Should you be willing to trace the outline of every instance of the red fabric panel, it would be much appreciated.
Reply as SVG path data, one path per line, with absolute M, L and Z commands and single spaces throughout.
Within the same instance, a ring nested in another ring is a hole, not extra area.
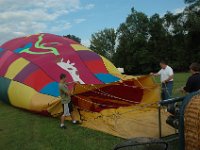
M 101 97 L 82 96 L 79 95 L 79 97 L 72 97 L 73 104 L 79 107 L 80 109 L 89 111 L 98 112 L 99 112 L 105 109 L 113 108 L 117 108 L 126 106 L 130 106 L 130 104 L 126 103 L 120 103 L 120 101 L 116 102 L 116 103 L 109 99 L 104 99 Z
M 110 85 L 112 86 L 107 86 L 99 89 L 98 91 L 98 89 L 91 91 L 83 93 L 80 95 L 87 96 L 94 96 L 99 95 L 102 97 L 100 98 L 109 99 L 113 99 L 120 100 L 124 99 L 134 102 L 132 103 L 136 102 L 138 103 L 142 100 L 143 94 L 143 89 L 139 88 L 134 88 L 121 85 Z M 114 97 L 111 96 L 116 96 Z M 118 98 L 115 98 L 116 97 Z
M 134 79 L 133 81 L 131 80 L 126 80 L 128 81 L 123 81 L 123 85 L 128 86 L 136 86 L 134 82 Z
M 144 91 L 143 89 L 136 87 L 136 88 L 129 86 L 124 86 L 123 83 L 120 83 L 116 84 L 112 84 L 109 86 L 101 87 L 101 88 L 90 91 L 76 95 L 79 97 L 73 97 L 73 100 L 74 104 L 81 108 L 86 110 L 98 112 L 104 109 L 109 108 L 116 108 L 126 106 L 128 106 L 140 103 L 143 97 Z M 128 85 L 134 85 L 132 84 L 134 83 L 131 84 L 131 80 Z
M 25 84 L 33 88 L 38 91 L 40 91 L 44 86 L 53 81 L 53 80 L 46 75 L 42 70 L 38 70 L 36 71 L 27 77 L 24 82 Z
M 102 73 L 108 73 L 108 71 L 107 71 L 105 66 L 103 62 L 100 60 L 94 60 L 90 61 L 85 61 L 85 63 L 91 72 L 95 74 Z
M 112 95 L 116 95 L 114 96 L 120 97 L 124 99 L 132 100 L 134 102 L 141 102 L 143 95 L 143 89 L 139 88 L 134 88 L 121 85 L 115 85 L 111 86 L 104 87 L 100 90 L 107 92 L 105 93 L 108 93 Z

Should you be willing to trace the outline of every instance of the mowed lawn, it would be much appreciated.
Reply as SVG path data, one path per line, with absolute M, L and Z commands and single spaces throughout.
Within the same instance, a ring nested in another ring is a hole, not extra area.
M 67 128 L 68 129 L 64 130 L 59 128 L 59 118 L 54 118 L 42 116 L 18 109 L 0 102 L 0 150 L 45 150 L 106 150 L 111 150 L 117 144 L 123 141 L 123 139 L 119 138 L 100 132 L 78 126 L 79 125 L 72 125 L 70 121 L 66 122 Z M 185 84 L 186 80 L 190 74 L 188 73 L 177 73 L 175 76 L 174 93 L 175 97 L 181 95 L 175 90 Z
M 71 122 L 67 121 L 66 122 L 67 129 L 65 130 L 59 128 L 60 121 L 59 118 L 52 118 L 30 113 L 7 105 L 0 102 L 0 150 L 107 150 L 111 149 L 118 143 L 123 140 L 122 139 L 100 132 L 78 126 L 79 125 L 72 125 Z
M 177 73 L 175 72 L 174 80 L 173 91 L 173 97 L 180 96 L 184 96 L 184 94 L 180 92 L 180 88 L 185 86 L 186 83 L 188 78 L 191 74 L 192 73 L 187 72 L 189 73 Z M 157 83 L 160 83 L 160 77 L 157 77 L 155 78 Z

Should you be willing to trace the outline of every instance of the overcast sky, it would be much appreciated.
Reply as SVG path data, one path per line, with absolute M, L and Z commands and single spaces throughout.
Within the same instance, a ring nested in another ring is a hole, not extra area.
M 51 33 L 61 35 L 73 34 L 81 38 L 84 45 L 88 46 L 91 34 L 105 28 L 113 28 L 117 29 L 120 23 L 124 22 L 125 19 L 130 12 L 132 7 L 139 11 L 146 13 L 149 17 L 155 13 L 159 13 L 161 15 L 168 11 L 175 13 L 182 11 L 185 6 L 183 0 L 0 0 L 0 45 L 6 41 L 12 39 L 16 37 L 23 36 L 28 34 L 43 33 Z

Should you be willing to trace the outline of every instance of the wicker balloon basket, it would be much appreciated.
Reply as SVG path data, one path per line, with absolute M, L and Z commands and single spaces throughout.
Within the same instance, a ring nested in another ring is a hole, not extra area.
M 200 94 L 194 96 L 190 101 L 186 107 L 184 115 L 184 124 L 185 142 L 185 150 L 200 150 Z

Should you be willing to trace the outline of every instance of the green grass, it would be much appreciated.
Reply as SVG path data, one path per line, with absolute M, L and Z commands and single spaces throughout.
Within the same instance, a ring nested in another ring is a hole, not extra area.
M 185 86 L 186 82 L 188 78 L 191 74 L 189 73 L 175 73 L 174 79 L 173 92 L 173 97 L 179 96 L 183 96 L 183 94 L 177 89 L 179 89 L 184 86 Z M 156 77 L 156 81 L 159 83 L 160 82 L 160 78 L 158 77 Z
M 182 96 L 182 94 L 178 91 L 176 90 L 178 89 L 184 86 L 185 86 L 187 80 L 190 75 L 191 77 L 191 73 L 176 73 L 174 79 L 173 95 L 174 96 Z
M 122 139 L 100 132 L 85 128 L 76 125 L 72 125 L 70 121 L 66 121 L 67 129 L 65 130 L 59 128 L 60 121 L 58 118 L 54 118 L 42 116 L 35 114 L 30 113 L 7 105 L 0 102 L 0 149 L 3 150 L 46 150 L 103 150 L 107 150 L 111 149 L 118 143 L 122 141 Z
M 69 122 L 66 122 L 67 128 L 66 130 L 59 129 L 59 125 L 60 121 L 58 118 L 54 118 L 42 116 L 18 109 L 0 102 L 0 149 L 3 150 L 37 150 L 41 149 L 44 150 L 105 150 L 111 150 L 117 144 L 123 141 L 123 139 L 119 138 L 100 132 L 85 128 L 79 126 L 73 125 Z M 188 73 L 177 73 L 175 76 L 175 80 L 174 89 L 178 88 L 184 85 L 189 75 Z M 174 96 L 180 95 L 174 90 Z

